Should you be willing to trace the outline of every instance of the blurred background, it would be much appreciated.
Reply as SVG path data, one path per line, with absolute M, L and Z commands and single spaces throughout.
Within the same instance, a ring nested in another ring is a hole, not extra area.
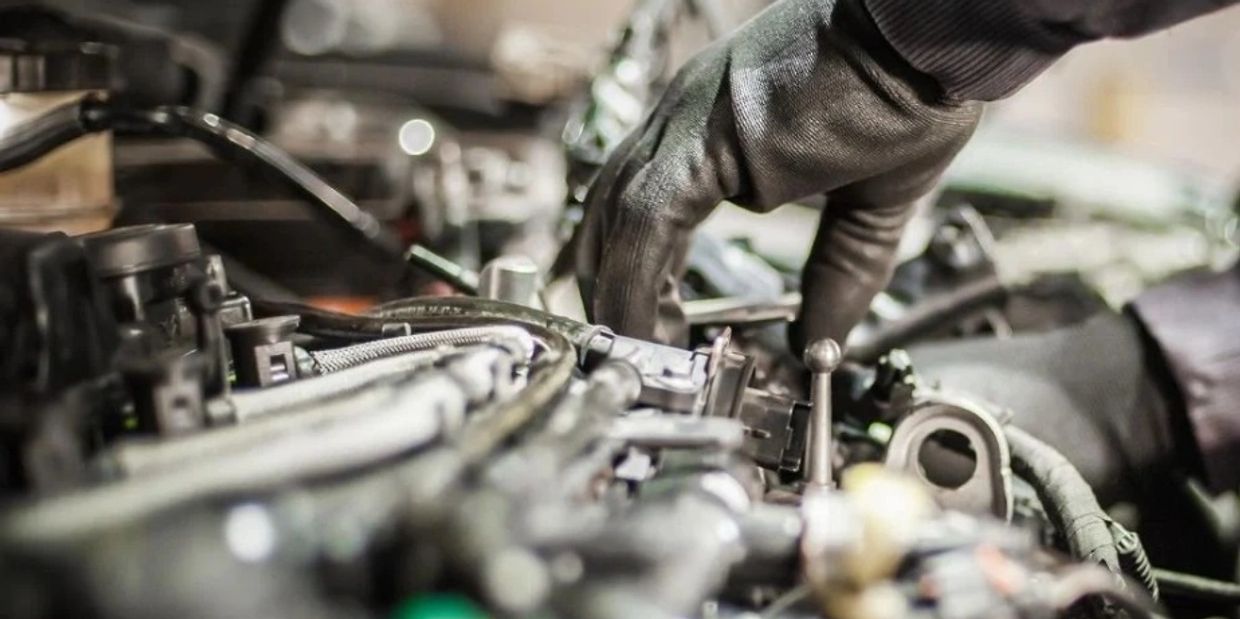
M 48 0 L 42 6 L 173 36 L 167 55 L 179 68 L 138 67 L 127 89 L 204 108 L 259 132 L 304 161 L 409 241 L 421 242 L 474 270 L 499 255 L 522 254 L 547 269 L 575 222 L 586 186 L 608 152 L 641 118 L 675 68 L 713 38 L 723 36 L 767 4 L 762 0 L 641 0 L 614 2 L 555 0 Z M 1023 282 L 1040 273 L 1073 273 L 1109 304 L 1117 307 L 1149 283 L 1176 271 L 1225 263 L 1236 254 L 1236 194 L 1240 176 L 1240 12 L 1233 9 L 1132 42 L 1104 42 L 1079 48 L 1015 97 L 991 106 L 981 131 L 949 171 L 923 223 L 910 231 L 905 259 L 921 254 L 950 211 L 965 209 L 983 223 L 986 260 L 1009 282 Z M 201 146 L 183 141 L 127 139 L 117 141 L 115 224 L 193 221 L 210 244 L 272 286 L 335 307 L 359 308 L 380 299 L 434 290 L 432 282 L 410 282 L 343 244 L 291 198 L 246 172 L 216 161 Z M 706 235 L 793 271 L 808 247 L 817 210 L 789 208 L 763 219 L 725 207 L 709 223 Z M 151 63 L 165 51 L 136 55 Z
M 1226 177 L 1240 174 L 1240 41 L 1240 12 L 1226 11 L 1130 42 L 1103 42 L 1077 49 L 1028 88 L 992 109 L 990 121 L 1026 131 L 1097 141 L 1136 155 L 1174 161 Z M 310 55 L 342 53 L 361 56 L 417 51 L 442 53 L 462 63 L 494 66 L 523 60 L 563 66 L 566 77 L 578 76 L 599 63 L 632 7 L 632 2 L 576 2 L 564 0 L 293 0 L 280 37 L 289 52 Z M 252 0 L 145 2 L 126 0 L 53 0 L 48 4 L 76 11 L 102 11 L 135 19 L 157 27 L 198 33 L 231 54 L 241 48 L 245 24 L 260 4 Z M 725 0 L 720 3 L 737 23 L 763 6 L 763 0 Z M 546 80 L 552 76 L 541 70 L 533 72 Z

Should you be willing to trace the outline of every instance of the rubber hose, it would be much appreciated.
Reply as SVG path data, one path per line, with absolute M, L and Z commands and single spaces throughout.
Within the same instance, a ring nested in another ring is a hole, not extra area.
M 511 401 L 497 404 L 472 416 L 454 445 L 466 464 L 477 463 L 514 432 L 528 423 L 569 383 L 576 366 L 575 344 L 582 347 L 602 331 L 598 328 L 523 306 L 485 299 L 454 297 L 437 297 L 393 302 L 379 306 L 373 315 L 359 316 L 323 311 L 301 305 L 253 300 L 255 310 L 259 315 L 298 314 L 303 318 L 299 329 L 312 334 L 329 334 L 348 337 L 379 337 L 395 326 L 406 325 L 413 330 L 429 330 L 501 323 L 515 324 L 523 327 L 544 344 L 546 351 L 537 358 L 526 387 Z
M 0 172 L 5 172 L 31 163 L 64 145 L 91 132 L 91 128 L 82 123 L 83 102 L 80 101 L 61 106 L 41 116 L 18 125 L 0 136 Z M 92 97 L 91 101 L 98 101 Z
M 208 412 L 214 423 L 233 422 L 244 423 L 351 393 L 370 387 L 380 382 L 399 379 L 442 360 L 451 353 L 435 351 L 424 351 L 387 359 L 325 375 L 255 390 L 237 391 L 227 397 L 208 402 Z
M 567 339 L 575 346 L 586 348 L 592 339 L 602 333 L 606 333 L 606 329 L 521 305 L 494 300 L 463 297 L 417 297 L 380 304 L 366 314 L 378 318 L 397 318 L 419 328 L 435 328 L 431 325 L 452 325 L 458 322 L 503 322 L 541 328 L 555 333 Z
M 1205 600 L 1240 605 L 1240 584 L 1207 578 L 1195 575 L 1154 568 L 1152 572 L 1154 577 L 1162 588 L 1168 593 Z
M 465 464 L 474 464 L 481 461 L 514 433 L 528 424 L 542 411 L 546 410 L 571 379 L 576 368 L 576 358 L 572 347 L 568 340 L 556 333 L 548 332 L 542 336 L 549 349 L 540 356 L 533 369 L 526 387 L 515 397 L 508 401 L 495 403 L 472 415 L 454 442 Z
M 175 467 L 186 462 L 233 451 L 259 447 L 266 441 L 286 433 L 371 409 L 382 404 L 385 393 L 382 383 L 396 384 L 403 379 L 408 380 L 434 364 L 455 359 L 465 360 L 498 352 L 488 347 L 474 347 L 449 352 L 429 351 L 408 354 L 375 362 L 330 375 L 288 383 L 265 389 L 235 393 L 230 397 L 231 411 L 239 425 L 219 427 L 210 431 L 175 437 L 165 437 L 157 441 L 135 440 L 123 441 L 110 448 L 100 460 L 106 473 L 133 475 Z M 471 374 L 468 384 L 461 382 L 450 368 L 444 372 L 453 378 L 467 400 L 478 391 L 493 391 L 500 385 L 500 377 L 483 373 Z
M 312 170 L 267 140 L 212 113 L 179 106 L 138 109 L 121 108 L 92 93 L 75 102 L 67 104 L 0 136 L 0 173 L 30 163 L 75 139 L 88 134 L 113 130 L 120 133 L 188 138 L 207 145 L 221 159 L 247 164 L 267 172 L 312 206 L 325 222 L 353 237 L 385 258 L 399 260 L 402 265 L 412 265 L 434 274 L 464 270 L 426 248 L 417 246 L 406 252 L 400 239 L 384 227 L 379 221 L 333 187 Z M 475 294 L 477 289 L 461 278 L 448 278 L 448 282 L 468 293 Z
M 522 326 L 535 333 L 550 332 L 567 339 L 574 347 L 587 348 L 594 337 L 610 332 L 605 329 L 520 305 L 493 300 L 468 297 L 416 297 L 387 303 L 375 307 L 366 315 L 351 315 L 322 310 L 302 304 L 251 299 L 254 312 L 261 316 L 298 314 L 301 318 L 299 331 L 322 337 L 347 341 L 362 341 L 389 337 L 393 328 L 404 325 L 416 332 L 440 330 L 501 323 Z
M 960 318 L 964 314 L 1004 300 L 1010 292 L 996 276 L 987 276 L 942 293 L 935 294 L 919 301 L 912 306 L 907 314 L 892 323 L 880 326 L 869 340 L 848 348 L 847 354 L 850 359 L 863 363 L 872 363 L 891 349 L 907 345 L 917 338 L 940 328 Z

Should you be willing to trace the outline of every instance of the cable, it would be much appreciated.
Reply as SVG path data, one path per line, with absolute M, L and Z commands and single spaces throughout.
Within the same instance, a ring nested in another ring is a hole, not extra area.
M 1153 568 L 1139 536 L 1113 520 L 1109 523 L 1123 569 L 1131 576 L 1143 585 L 1154 600 L 1158 600 L 1160 596 L 1159 583 L 1153 573 Z
M 367 341 L 391 336 L 394 329 L 404 326 L 416 332 L 500 324 L 513 324 L 534 330 L 535 337 L 541 332 L 550 332 L 567 339 L 574 346 L 585 349 L 595 337 L 609 333 L 605 328 L 575 321 L 561 316 L 515 304 L 500 301 L 468 297 L 416 297 L 390 302 L 375 307 L 366 315 L 352 315 L 322 310 L 302 304 L 274 301 L 258 298 L 251 299 L 255 314 L 262 316 L 298 314 L 301 318 L 299 331 L 321 337 L 345 341 Z
M 459 291 L 472 296 L 478 296 L 479 277 L 477 273 L 463 267 L 419 244 L 413 244 L 406 252 L 404 256 L 405 260 L 422 268 L 452 286 Z
M 1031 485 L 1047 511 L 1049 517 L 1065 538 L 1069 551 L 1077 558 L 1088 562 L 1101 564 L 1114 574 L 1122 574 L 1118 550 L 1108 524 L 1110 520 L 1099 504 L 1092 490 L 1076 468 L 1060 452 L 1021 429 L 1009 426 L 1005 430 L 1010 449 L 1013 471 Z
M 219 158 L 252 166 L 268 173 L 313 207 L 323 221 L 359 241 L 363 246 L 387 259 L 399 260 L 402 265 L 417 267 L 437 276 L 467 293 L 476 294 L 476 281 L 471 287 L 468 277 L 469 271 L 417 244 L 406 251 L 402 242 L 376 219 L 338 191 L 309 168 L 275 145 L 244 128 L 211 113 L 184 107 L 167 106 L 150 109 L 133 109 L 118 107 L 93 93 L 0 135 L 0 173 L 27 164 L 84 135 L 111 130 L 121 133 L 189 138 L 207 145 Z
M 1091 596 L 1100 596 L 1106 603 L 1096 610 L 1109 618 L 1114 616 L 1138 618 L 1161 619 L 1162 613 L 1156 602 L 1137 587 L 1125 585 L 1124 580 L 1093 565 L 1075 565 L 1064 569 L 1046 581 L 1042 590 L 1057 611 L 1065 613 L 1077 603 Z M 1116 614 L 1117 609 L 1127 614 Z
M 872 363 L 891 349 L 907 345 L 911 341 L 959 319 L 964 314 L 1001 301 L 1007 297 L 1009 291 L 996 276 L 987 276 L 947 291 L 929 296 L 916 302 L 907 313 L 894 322 L 880 326 L 869 340 L 849 347 L 847 352 L 849 359 L 864 363 Z
M 82 122 L 80 101 L 53 109 L 39 117 L 16 126 L 0 136 L 0 172 L 6 172 L 31 163 L 58 148 L 93 131 Z
M 1236 605 L 1240 605 L 1240 584 L 1162 569 L 1154 568 L 1152 573 L 1157 582 L 1168 594 Z

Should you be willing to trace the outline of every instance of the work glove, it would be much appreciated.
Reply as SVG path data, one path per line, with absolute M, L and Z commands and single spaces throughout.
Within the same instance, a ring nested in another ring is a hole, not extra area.
M 856 0 L 782 0 L 697 56 L 679 71 L 648 119 L 616 149 L 587 195 L 585 216 L 574 240 L 577 275 L 592 320 L 632 336 L 683 345 L 687 336 L 677 291 L 693 229 L 724 199 L 762 213 L 797 198 L 826 193 L 827 203 L 804 273 L 802 317 L 792 332 L 794 351 L 813 340 L 827 335 L 842 342 L 852 326 L 863 317 L 873 296 L 889 281 L 896 245 L 916 199 L 926 193 L 975 129 L 981 104 L 945 101 L 935 81 L 913 69 L 889 47 Z

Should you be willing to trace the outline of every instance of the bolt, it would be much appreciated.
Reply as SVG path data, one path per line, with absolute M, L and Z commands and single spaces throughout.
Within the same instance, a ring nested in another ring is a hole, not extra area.
M 842 352 L 840 346 L 831 338 L 824 338 L 811 343 L 806 349 L 804 355 L 804 363 L 812 373 L 811 382 L 811 411 L 809 439 L 807 443 L 806 463 L 804 469 L 804 478 L 807 483 L 814 486 L 824 487 L 832 485 L 831 457 L 833 452 L 831 433 L 831 373 L 838 367 L 842 360 Z

